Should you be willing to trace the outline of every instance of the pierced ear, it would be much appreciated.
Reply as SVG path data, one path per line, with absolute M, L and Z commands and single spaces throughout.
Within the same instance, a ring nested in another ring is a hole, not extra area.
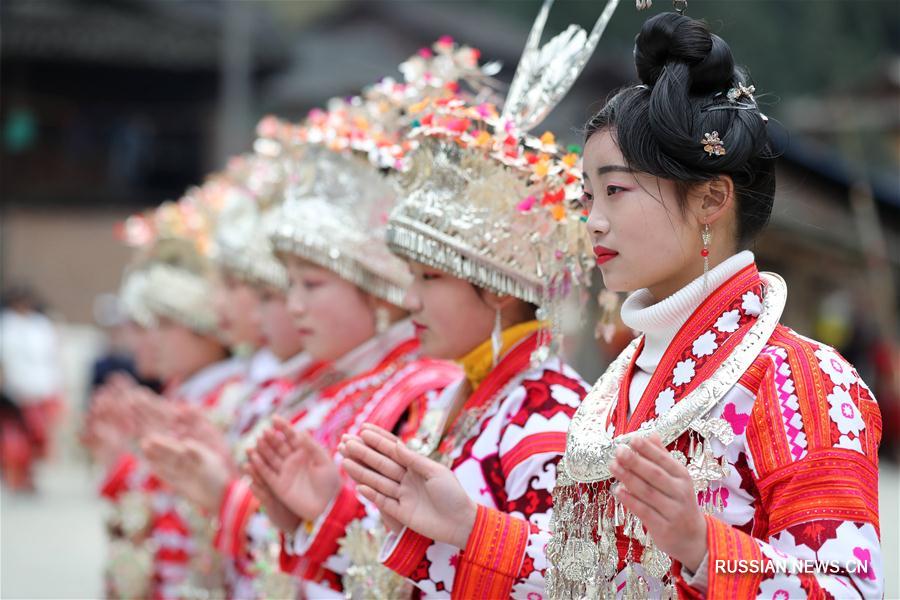
M 513 303 L 516 299 L 515 297 L 508 295 L 503 295 L 492 292 L 484 288 L 475 288 L 484 303 L 493 310 L 499 309 L 504 310 Z
M 717 220 L 731 204 L 733 200 L 734 186 L 732 179 L 727 176 L 721 176 L 706 182 L 706 188 L 703 192 L 700 207 L 706 222 L 711 222 Z
M 380 305 L 381 299 L 374 295 L 362 289 L 363 288 L 356 287 L 357 292 L 359 293 L 363 300 L 366 305 L 373 310 Z

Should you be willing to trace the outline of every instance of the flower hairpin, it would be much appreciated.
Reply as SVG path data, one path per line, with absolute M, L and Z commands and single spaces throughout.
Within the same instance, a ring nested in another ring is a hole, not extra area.
M 754 94 L 756 90 L 754 85 L 745 86 L 739 81 L 736 86 L 729 89 L 726 96 L 731 103 L 737 103 L 742 98 L 746 98 L 751 102 L 755 102 Z
M 718 130 L 711 133 L 705 133 L 700 143 L 704 145 L 703 149 L 711 156 L 721 156 L 726 154 L 726 150 L 719 136 Z

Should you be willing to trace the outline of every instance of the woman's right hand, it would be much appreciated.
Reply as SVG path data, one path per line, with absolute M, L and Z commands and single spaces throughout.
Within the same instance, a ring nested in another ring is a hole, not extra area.
M 308 522 L 313 522 L 321 516 L 340 490 L 342 484 L 340 472 L 330 453 L 307 433 L 295 431 L 290 424 L 279 417 L 275 417 L 273 425 L 260 436 L 254 453 L 258 460 L 254 463 L 254 467 L 273 494 L 293 513 Z
M 385 430 L 369 425 L 364 425 L 359 436 L 345 436 L 339 448 L 345 459 L 343 466 L 348 475 L 357 482 L 359 493 L 376 505 L 384 518 L 393 520 L 425 536 L 464 549 L 475 522 L 477 507 L 450 469 L 407 448 L 400 439 Z
M 251 489 L 255 498 L 259 501 L 270 521 L 275 527 L 286 533 L 293 533 L 300 526 L 301 518 L 290 510 L 275 494 L 270 488 L 262 476 L 260 470 L 262 466 L 261 459 L 254 449 L 249 449 L 247 453 L 248 460 L 244 471 L 251 481 Z

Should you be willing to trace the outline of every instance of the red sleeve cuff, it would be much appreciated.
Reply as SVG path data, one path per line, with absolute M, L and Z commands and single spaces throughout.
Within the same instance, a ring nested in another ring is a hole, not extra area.
M 290 540 L 285 536 L 283 532 L 279 533 L 281 546 L 279 556 L 279 567 L 282 572 L 294 575 L 299 567 L 299 557 L 293 554 L 293 548 L 289 547 Z
M 121 456 L 117 462 L 111 467 L 100 487 L 100 495 L 112 501 L 116 501 L 120 495 L 129 490 L 130 486 L 129 479 L 131 475 L 137 468 L 137 458 L 133 455 L 128 453 Z
M 747 572 L 734 572 L 740 570 L 716 568 L 726 562 L 761 563 L 766 560 L 754 538 L 724 522 L 712 516 L 706 515 L 707 527 L 708 563 L 706 596 L 710 598 L 730 597 L 735 598 L 743 598 L 756 597 L 759 586 L 763 577 L 763 573 L 748 569 Z M 676 573 L 676 583 L 679 589 L 679 594 L 688 597 L 702 597 L 697 590 L 688 585 L 680 575 L 680 567 Z
M 477 511 L 476 519 L 466 547 L 463 551 L 454 582 L 452 597 L 457 598 L 494 598 L 509 597 L 513 586 L 520 572 L 531 527 L 527 521 L 513 517 L 506 513 L 479 505 Z
M 243 477 L 232 481 L 227 487 L 220 506 L 218 517 L 218 523 L 213 545 L 219 552 L 235 558 L 244 554 L 246 547 L 246 527 L 250 517 L 259 509 L 259 503 L 253 495 L 248 482 Z
M 434 543 L 432 539 L 422 535 L 406 527 L 400 534 L 396 542 L 382 562 L 387 567 L 403 577 L 410 578 L 424 560 L 427 549 Z

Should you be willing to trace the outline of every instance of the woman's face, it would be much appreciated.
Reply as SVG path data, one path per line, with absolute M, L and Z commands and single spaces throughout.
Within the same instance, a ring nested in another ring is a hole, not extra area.
M 157 327 L 153 329 L 152 342 L 156 347 L 158 354 L 159 377 L 164 381 L 183 380 L 190 376 L 209 363 L 220 358 L 215 353 L 224 355 L 224 351 L 210 338 L 196 333 L 183 325 L 170 319 L 160 317 Z
M 489 338 L 494 327 L 496 312 L 483 298 L 471 283 L 417 262 L 409 262 L 414 279 L 405 297 L 405 306 L 410 312 L 423 353 L 431 357 L 450 360 L 461 358 Z
M 129 322 L 126 326 L 126 341 L 128 348 L 132 355 L 138 376 L 143 379 L 155 379 L 159 377 L 159 352 L 156 343 L 156 337 L 152 331 L 133 322 Z
M 258 317 L 265 345 L 282 361 L 286 360 L 300 353 L 303 349 L 303 338 L 291 314 L 288 309 L 286 296 L 282 292 L 266 287 L 260 287 L 258 290 L 260 297 Z
M 257 317 L 259 301 L 258 295 L 252 286 L 226 272 L 222 274 L 217 285 L 214 300 L 215 309 L 218 317 L 219 331 L 231 346 L 249 345 L 255 347 L 261 346 L 262 340 L 262 335 Z
M 356 286 L 330 271 L 298 258 L 289 257 L 285 260 L 290 282 L 287 303 L 288 309 L 302 338 L 304 349 L 317 360 L 330 361 L 338 359 L 375 335 L 375 322 L 374 309 L 370 302 L 370 297 Z
M 593 134 L 584 147 L 584 194 L 582 201 L 589 214 L 587 222 L 599 269 L 606 287 L 614 292 L 628 292 L 648 287 L 658 300 L 667 297 L 701 274 L 703 269 L 701 223 L 690 211 L 683 211 L 679 204 L 676 186 L 672 181 L 630 170 L 609 130 L 605 129 Z

